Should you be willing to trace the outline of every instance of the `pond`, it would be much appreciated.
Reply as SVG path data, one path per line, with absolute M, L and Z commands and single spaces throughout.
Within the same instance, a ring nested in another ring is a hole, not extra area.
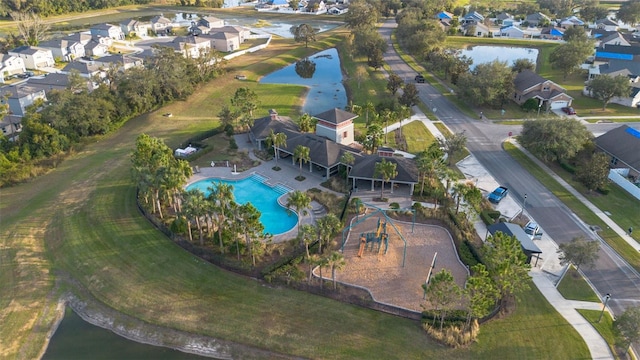
M 126 359 L 188 360 L 198 360 L 206 358 L 167 348 L 138 343 L 127 339 L 105 329 L 93 325 L 85 321 L 72 310 L 67 307 L 64 318 L 51 339 L 48 347 L 42 359 L 47 360 L 91 359 L 95 360 Z
M 313 115 L 335 108 L 345 109 L 347 102 L 347 95 L 342 80 L 343 80 L 339 56 L 336 49 L 332 48 L 315 54 L 308 58 L 311 62 L 315 63 L 315 70 L 311 77 L 304 78 L 296 72 L 296 64 L 292 64 L 286 67 L 272 73 L 262 78 L 259 83 L 272 84 L 289 84 L 307 86 L 309 89 L 303 107 L 303 112 Z
M 471 71 L 477 64 L 482 64 L 489 63 L 495 60 L 506 62 L 508 66 L 511 66 L 516 59 L 527 59 L 536 64 L 539 51 L 534 48 L 515 47 L 495 46 L 486 46 L 473 46 L 463 50 L 459 51 L 459 56 L 465 55 L 473 60 Z
M 280 20 L 271 19 L 267 21 L 254 17 L 239 17 L 234 14 L 223 14 L 217 13 L 213 14 L 183 13 L 170 13 L 168 12 L 163 15 L 173 22 L 185 27 L 190 26 L 192 21 L 196 21 L 202 16 L 207 15 L 211 15 L 225 21 L 225 25 L 238 26 L 244 26 L 250 28 L 252 32 L 267 33 L 279 36 L 285 38 L 294 38 L 289 29 L 293 26 L 306 23 L 312 26 L 318 32 L 322 32 L 330 30 L 340 24 L 336 22 L 326 22 L 315 20 L 304 21 Z M 144 20 L 150 20 L 151 16 Z

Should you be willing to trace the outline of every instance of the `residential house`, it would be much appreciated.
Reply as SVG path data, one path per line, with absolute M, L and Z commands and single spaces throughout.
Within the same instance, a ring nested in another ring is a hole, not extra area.
M 139 58 L 134 56 L 128 55 L 123 55 L 119 54 L 117 55 L 110 55 L 95 59 L 93 61 L 95 64 L 106 69 L 111 68 L 109 67 L 113 66 L 117 67 L 119 71 L 124 71 L 134 67 L 139 67 L 143 66 L 143 61 Z
M 210 47 L 220 52 L 232 52 L 238 50 L 240 47 L 240 40 L 237 34 L 228 32 L 217 31 L 206 35 L 197 36 L 202 39 L 206 39 L 210 43 Z
M 344 145 L 351 145 L 354 141 L 354 127 L 353 120 L 358 117 L 358 115 L 336 108 L 335 108 L 313 116 L 317 120 L 316 127 L 316 134 L 327 138 L 337 143 Z
M 636 76 L 640 76 L 640 61 L 633 61 L 613 59 L 603 63 L 593 64 L 588 64 L 584 68 L 589 71 L 588 80 L 592 79 L 599 75 L 604 74 L 611 76 L 616 76 L 613 74 L 623 74 L 631 78 Z
M 562 40 L 564 33 L 565 29 L 553 26 L 547 26 L 542 29 L 540 34 L 540 38 L 547 40 Z
M 210 51 L 212 44 L 211 37 L 197 36 L 190 35 L 188 36 L 179 36 L 174 39 L 171 43 L 163 44 L 161 45 L 166 46 L 170 46 L 174 48 L 176 52 L 181 53 L 184 57 L 191 58 L 198 58 L 202 54 L 208 53 Z
M 558 21 L 558 25 L 561 27 L 567 29 L 565 28 L 580 26 L 585 26 L 585 22 L 573 15 L 562 19 Z
M 349 8 L 348 7 L 348 6 L 340 4 L 336 4 L 338 5 L 333 5 L 328 8 L 327 13 L 333 15 L 341 15 L 347 13 Z
M 544 14 L 539 12 L 534 13 L 526 15 L 524 22 L 530 26 L 536 27 L 549 25 L 548 24 L 550 23 L 550 18 Z
M 595 21 L 595 27 L 599 29 L 603 29 L 607 31 L 618 31 L 620 28 L 619 23 L 609 18 L 603 18 L 605 19 L 600 19 Z
M 451 20 L 454 18 L 454 15 L 451 13 L 446 11 L 442 11 L 435 15 L 438 20 L 444 20 L 442 19 Z
M 595 144 L 598 149 L 610 156 L 610 167 L 616 169 L 627 169 L 625 175 L 637 182 L 640 178 L 640 131 L 634 129 L 626 125 L 622 125 L 599 136 L 595 139 Z
M 93 38 L 90 32 L 77 32 L 79 33 L 74 33 L 69 35 L 65 37 L 63 37 L 63 39 L 71 42 L 78 42 L 85 46 L 90 42 Z
M 91 79 L 98 77 L 103 78 L 105 75 L 105 70 L 94 62 L 87 62 L 75 61 L 68 64 L 62 69 L 62 73 L 68 74 L 74 71 L 78 72 L 80 76 Z
M 0 130 L 2 130 L 2 134 L 11 141 L 17 140 L 21 131 L 22 131 L 22 127 L 21 123 L 22 117 L 15 115 L 8 114 L 0 119 Z
M 95 38 L 99 37 L 103 37 L 110 38 L 114 40 L 123 40 L 125 35 L 123 31 L 120 26 L 119 26 L 106 23 L 102 24 L 98 24 L 91 27 L 90 30 L 91 35 Z
M 211 16 L 205 16 L 198 20 L 198 24 L 202 26 L 204 26 L 210 29 L 217 28 L 225 27 L 224 20 Z
M 102 38 L 97 40 L 93 39 L 89 43 L 85 45 L 85 51 L 87 56 L 100 57 L 102 57 L 108 54 L 109 54 L 109 46 L 105 45 L 104 43 L 100 41 Z
M 471 24 L 475 25 L 484 23 L 485 18 L 484 17 L 484 16 L 479 13 L 475 11 L 473 11 L 464 16 L 461 21 L 460 20 L 461 25 L 466 25 Z
M 632 45 L 618 32 L 616 31 L 611 34 L 607 36 L 603 37 L 599 39 L 598 40 L 597 46 L 611 45 L 630 46 Z
M 535 99 L 538 103 L 538 107 L 545 110 L 552 109 L 552 110 L 570 106 L 572 102 L 573 98 L 567 94 L 565 89 L 553 82 L 542 77 L 536 73 L 530 70 L 524 70 L 516 75 L 514 82 L 514 86 L 515 90 L 513 99 L 517 104 L 521 105 L 530 99 Z
M 58 91 L 67 89 L 70 85 L 70 80 L 68 74 L 64 73 L 50 73 L 45 76 L 41 77 L 32 77 L 28 79 L 27 84 L 32 87 L 38 89 L 42 89 L 47 96 L 53 91 Z M 93 90 L 93 83 L 89 80 L 85 79 L 86 89 L 90 91 Z
M 510 14 L 505 12 L 501 12 L 503 13 L 498 14 L 495 19 L 494 22 L 499 25 L 506 26 L 513 25 L 515 20 L 514 21 L 514 17 Z
M 64 39 L 56 39 L 39 43 L 39 47 L 46 49 L 51 50 L 54 59 L 59 59 L 66 62 L 72 61 L 85 56 L 85 50 L 84 45 L 76 41 L 72 41 Z
M 24 116 L 26 113 L 26 109 L 40 99 L 46 101 L 46 94 L 42 89 L 24 84 L 20 84 L 16 85 L 6 86 L 0 88 L 0 105 L 8 104 L 9 108 L 9 113 L 19 116 Z
M 0 83 L 4 83 L 6 77 L 18 74 L 21 74 L 26 72 L 25 64 L 23 59 L 19 57 L 14 55 L 0 54 Z
M 501 28 L 500 29 L 500 37 L 519 38 L 524 38 L 525 34 L 523 30 L 517 27 L 512 25 L 508 25 Z
M 243 43 L 244 42 L 248 39 L 251 34 L 250 30 L 248 28 L 240 26 L 233 26 L 227 25 L 221 28 L 213 29 L 212 29 L 210 33 L 211 34 L 215 32 L 224 32 L 232 34 L 235 34 L 239 39 L 239 43 Z
M 533 257 L 536 256 L 536 263 L 532 266 L 536 266 L 542 252 L 533 241 L 529 235 L 524 231 L 520 225 L 514 223 L 502 222 L 501 222 L 488 226 L 487 231 L 494 237 L 498 232 L 511 237 L 515 237 L 520 242 L 522 250 L 526 257 L 526 263 L 530 264 Z
M 162 15 L 158 15 L 153 17 L 150 22 L 151 24 L 151 30 L 157 35 L 163 35 L 170 31 L 173 26 L 173 22 Z
M 54 66 L 55 62 L 53 55 L 51 51 L 52 50 L 44 49 L 32 46 L 21 46 L 11 50 L 7 53 L 10 55 L 16 56 L 22 59 L 25 65 L 26 69 L 38 69 L 46 67 L 50 67 Z
M 615 97 L 610 100 L 610 102 L 630 107 L 639 107 L 640 103 L 640 63 L 636 62 L 631 63 L 622 61 L 612 61 L 614 65 L 608 64 L 599 65 L 600 71 L 599 75 L 606 75 L 612 77 L 623 76 L 629 79 L 630 95 L 626 97 Z M 592 97 L 593 96 L 588 88 L 588 82 L 583 89 L 583 95 Z M 594 79 L 598 75 L 594 75 L 594 76 L 589 79 Z
M 120 23 L 120 27 L 122 32 L 125 36 L 136 36 L 142 38 L 148 37 L 148 33 L 151 27 L 151 24 L 147 22 L 142 22 L 134 19 L 130 19 Z
M 470 23 L 462 25 L 462 30 L 464 34 L 468 36 L 485 37 L 493 36 L 493 31 L 487 26 L 482 23 L 476 23 L 478 24 Z

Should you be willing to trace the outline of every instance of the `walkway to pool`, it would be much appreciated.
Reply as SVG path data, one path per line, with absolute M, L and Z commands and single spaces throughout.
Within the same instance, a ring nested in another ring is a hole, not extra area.
M 195 173 L 188 182 L 190 183 L 209 178 L 218 178 L 228 180 L 239 180 L 250 176 L 255 173 L 267 178 L 267 183 L 272 186 L 280 184 L 293 190 L 305 191 L 312 188 L 317 188 L 323 191 L 333 193 L 339 196 L 344 196 L 344 194 L 333 191 L 319 185 L 327 179 L 318 174 L 305 171 L 304 166 L 302 173 L 306 179 L 298 182 L 295 178 L 300 172 L 299 167 L 292 164 L 290 159 L 281 159 L 277 162 L 281 170 L 277 171 L 272 169 L 275 165 L 275 159 L 270 161 L 264 161 L 257 159 L 253 153 L 252 143 L 247 143 L 246 135 L 242 134 L 235 137 L 240 151 L 247 151 L 251 159 L 259 160 L 261 164 L 246 171 L 234 174 L 232 165 L 228 167 L 201 167 L 199 173 Z M 315 211 L 323 207 L 314 201 L 306 216 L 301 216 L 301 224 L 313 224 L 317 218 L 324 216 L 325 212 Z M 402 208 L 410 206 L 411 201 L 407 194 L 400 193 L 390 194 L 387 188 L 385 195 L 390 196 L 389 203 L 398 202 Z M 367 191 L 352 194 L 365 202 L 373 204 L 372 199 L 380 195 L 379 191 Z M 290 231 L 273 237 L 273 242 L 281 242 L 294 238 L 297 234 L 297 226 Z M 280 204 L 285 204 L 287 200 L 287 193 L 279 199 Z M 378 204 L 383 207 L 387 207 L 388 203 Z

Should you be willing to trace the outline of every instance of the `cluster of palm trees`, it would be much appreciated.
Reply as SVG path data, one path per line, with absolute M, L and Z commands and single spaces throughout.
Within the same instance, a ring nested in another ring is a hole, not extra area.
M 192 170 L 188 162 L 174 157 L 171 149 L 159 139 L 143 134 L 136 139 L 136 148 L 131 156 L 133 167 L 132 176 L 138 185 L 140 201 L 150 207 L 151 213 L 156 214 L 162 219 L 166 218 L 163 209 L 171 209 L 176 217 L 173 226 L 173 230 L 186 232 L 193 243 L 193 233 L 192 228 L 195 224 L 198 234 L 199 244 L 204 247 L 206 238 L 213 241 L 216 233 L 221 253 L 225 252 L 225 239 L 230 239 L 234 243 L 239 261 L 242 252 L 247 252 L 254 266 L 257 260 L 266 253 L 269 236 L 264 235 L 264 227 L 259 220 L 260 212 L 250 203 L 239 205 L 234 201 L 232 185 L 220 183 L 208 188 L 208 196 L 196 189 L 184 190 L 184 186 L 192 174 Z
M 330 268 L 334 289 L 336 289 L 335 271 L 343 268 L 346 264 L 343 254 L 338 251 L 332 251 L 325 255 L 326 250 L 330 248 L 332 238 L 335 234 L 342 226 L 340 221 L 334 214 L 330 213 L 317 221 L 315 225 L 307 224 L 302 225 L 299 230 L 297 239 L 305 249 L 305 260 L 308 265 L 308 269 L 309 273 L 308 282 L 311 283 L 313 276 L 313 269 L 318 266 L 321 289 L 324 287 L 324 278 L 322 272 L 323 268 Z M 317 253 L 311 254 L 310 247 L 317 242 Z
M 363 106 L 352 104 L 348 107 L 349 111 L 365 117 L 367 131 L 362 143 L 365 149 L 371 152 L 375 151 L 383 142 L 383 136 L 385 145 L 387 142 L 387 134 L 384 130 L 388 125 L 400 121 L 399 131 L 402 138 L 402 121 L 411 116 L 411 111 L 409 107 L 403 105 L 395 106 L 393 110 L 387 107 L 376 106 L 369 101 Z

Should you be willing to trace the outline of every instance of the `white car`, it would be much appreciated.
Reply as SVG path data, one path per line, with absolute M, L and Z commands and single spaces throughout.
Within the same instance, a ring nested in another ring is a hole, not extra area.
M 529 235 L 532 240 L 536 240 L 541 239 L 541 238 L 543 234 L 539 226 L 536 222 L 531 221 L 526 224 L 526 225 L 524 229 L 525 233 Z

